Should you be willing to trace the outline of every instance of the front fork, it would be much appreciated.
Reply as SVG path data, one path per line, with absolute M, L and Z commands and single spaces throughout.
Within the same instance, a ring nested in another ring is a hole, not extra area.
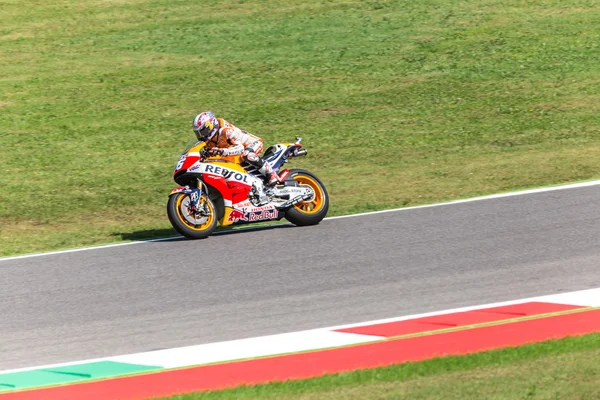
M 200 200 L 202 196 L 202 187 L 200 183 L 199 187 L 194 188 L 189 186 L 185 186 L 179 187 L 171 191 L 169 196 L 180 193 L 188 194 L 190 199 L 190 212 L 195 213 L 204 211 L 204 209 L 199 206 Z
M 199 188 L 192 188 L 191 187 L 189 196 L 190 198 L 190 211 L 196 213 L 199 211 L 199 204 L 202 194 L 202 190 Z

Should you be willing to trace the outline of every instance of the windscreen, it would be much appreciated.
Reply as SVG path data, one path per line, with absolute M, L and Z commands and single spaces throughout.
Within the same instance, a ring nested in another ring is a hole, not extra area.
M 194 138 L 189 141 L 186 146 L 182 153 L 182 154 L 186 154 L 190 149 L 197 145 L 201 143 L 201 142 Z

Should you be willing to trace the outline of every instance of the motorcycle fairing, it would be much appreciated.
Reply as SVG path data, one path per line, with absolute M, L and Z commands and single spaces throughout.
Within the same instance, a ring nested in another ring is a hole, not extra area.
M 187 146 L 183 153 L 179 158 L 178 162 L 175 167 L 174 174 L 175 178 L 185 172 L 200 160 L 200 153 L 201 149 L 206 145 L 202 142 L 195 142 L 197 143 L 190 142 Z
M 246 171 L 240 166 L 236 164 L 219 162 L 202 162 L 196 164 L 187 171 L 190 172 L 199 173 L 205 176 L 209 176 L 213 175 L 217 176 L 221 176 L 229 183 L 232 181 L 251 187 L 252 183 L 252 177 L 246 173 Z
M 230 215 L 234 210 L 233 204 L 247 199 L 252 186 L 253 177 L 249 175 L 240 165 L 228 160 L 218 157 L 212 158 L 212 157 L 200 162 L 199 160 L 193 165 L 188 168 L 186 172 L 201 177 L 204 183 L 212 187 L 220 193 L 223 199 L 224 215 L 218 222 L 223 226 L 231 225 L 236 218 L 230 218 Z

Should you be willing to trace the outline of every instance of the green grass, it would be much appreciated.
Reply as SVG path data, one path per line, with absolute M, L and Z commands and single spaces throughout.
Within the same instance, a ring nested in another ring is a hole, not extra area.
M 600 333 L 578 337 L 569 338 L 463 356 L 451 356 L 426 361 L 324 376 L 307 380 L 280 382 L 254 386 L 247 386 L 221 391 L 205 392 L 169 397 L 169 400 L 275 399 L 314 400 L 325 400 L 441 399 L 600 399 Z
M 208 109 L 265 138 L 266 143 L 292 140 L 295 135 L 303 136 L 310 155 L 288 165 L 311 169 L 323 179 L 331 194 L 331 215 L 398 207 L 600 177 L 600 9 L 594 1 L 442 0 L 335 0 L 311 1 L 285 0 L 192 2 L 179 0 L 3 0 L 0 9 L 0 256 L 173 234 L 165 214 L 166 195 L 173 186 L 172 168 L 191 134 L 191 120 L 196 113 Z

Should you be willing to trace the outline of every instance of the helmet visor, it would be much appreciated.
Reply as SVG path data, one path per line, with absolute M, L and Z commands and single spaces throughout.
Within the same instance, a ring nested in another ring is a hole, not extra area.
M 209 127 L 207 127 L 205 123 L 204 125 L 200 126 L 195 126 L 194 129 L 195 134 L 198 140 L 202 141 L 206 141 L 212 132 L 214 130 Z

